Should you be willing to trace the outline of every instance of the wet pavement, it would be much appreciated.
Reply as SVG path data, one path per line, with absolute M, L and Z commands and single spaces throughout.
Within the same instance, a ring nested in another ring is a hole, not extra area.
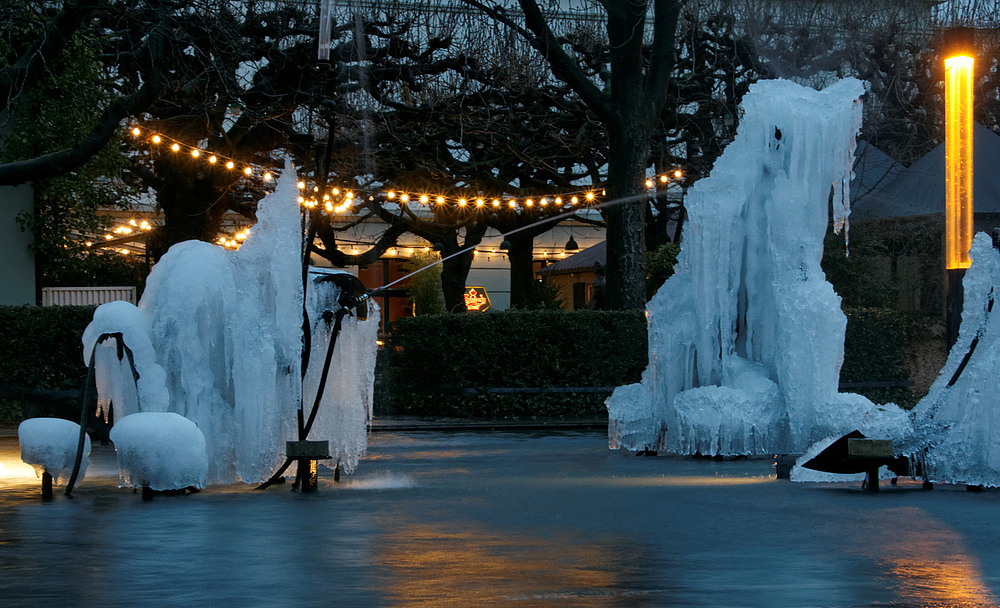
M 372 434 L 369 456 L 337 485 L 326 470 L 318 494 L 299 495 L 285 485 L 258 492 L 243 484 L 144 502 L 130 490 L 116 488 L 113 450 L 96 445 L 91 471 L 70 499 L 60 493 L 43 503 L 34 474 L 20 465 L 15 439 L 0 441 L 0 606 L 463 606 L 732 606 L 737 607 L 996 606 L 1000 589 L 1000 543 L 995 518 L 1000 511 L 1000 491 L 971 492 L 942 485 L 927 493 L 908 479 L 875 495 L 863 494 L 857 484 L 804 484 L 775 479 L 772 460 L 717 461 L 674 457 L 642 457 L 609 450 L 601 430 L 542 430 L 493 431 L 386 430 Z

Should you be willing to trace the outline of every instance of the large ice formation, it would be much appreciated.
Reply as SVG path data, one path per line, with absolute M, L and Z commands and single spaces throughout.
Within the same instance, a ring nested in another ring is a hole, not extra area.
M 116 418 L 139 412 L 175 412 L 193 421 L 204 434 L 208 458 L 207 483 L 256 482 L 267 479 L 284 460 L 285 441 L 298 439 L 297 412 L 303 400 L 311 408 L 316 383 L 307 377 L 304 395 L 301 369 L 303 294 L 301 258 L 302 241 L 297 182 L 292 165 L 288 163 L 274 191 L 259 203 L 257 225 L 238 252 L 192 240 L 173 246 L 152 269 L 139 307 L 119 302 L 100 306 L 84 336 L 84 357 L 86 361 L 101 334 L 120 332 L 129 351 L 119 351 L 113 338 L 98 345 L 95 357 L 99 400 L 104 408 L 113 403 Z M 371 313 L 366 319 L 346 318 L 336 348 L 336 357 L 311 440 L 327 439 L 342 468 L 351 471 L 365 450 L 372 397 L 378 314 L 374 302 L 368 301 Z M 337 285 L 310 281 L 308 301 L 315 350 L 329 342 L 330 330 L 320 321 L 324 309 L 337 301 Z M 313 355 L 308 373 L 312 377 L 325 357 Z M 126 356 L 130 351 L 139 380 L 135 382 Z
M 1000 374 L 1000 307 L 994 304 L 1000 297 L 1000 255 L 987 234 L 981 233 L 975 236 L 970 252 L 973 262 L 963 280 L 964 298 L 960 333 L 939 376 L 928 393 L 912 410 L 913 430 L 908 433 L 906 428 L 890 428 L 873 436 L 894 439 L 898 455 L 909 456 L 912 468 L 919 469 L 929 481 L 1000 487 L 1000 393 L 995 386 Z
M 869 439 L 892 439 L 896 456 L 908 458 L 911 473 L 932 482 L 994 487 L 1000 487 L 1000 393 L 995 388 L 996 379 L 1000 374 L 1000 316 L 995 316 L 995 301 L 1000 294 L 1000 255 L 988 234 L 980 233 L 975 237 L 970 252 L 973 263 L 963 279 L 964 299 L 960 334 L 940 374 L 928 393 L 909 413 L 889 405 L 870 410 L 866 415 L 849 417 L 847 431 L 858 430 Z M 823 481 L 845 477 L 813 471 L 801 466 L 840 437 L 841 433 L 813 444 L 792 470 L 792 479 L 802 481 Z
M 31 418 L 21 422 L 18 428 L 18 438 L 23 462 L 32 466 L 39 477 L 45 472 L 52 476 L 56 483 L 65 484 L 74 465 L 80 436 L 80 425 L 70 421 L 56 418 Z M 90 437 L 84 434 L 84 447 L 78 479 L 82 480 L 88 466 L 91 448 Z
M 115 445 L 119 469 L 119 485 L 123 487 L 148 487 L 154 490 L 174 490 L 192 487 L 201 489 L 205 488 L 208 469 L 205 436 L 195 423 L 179 414 L 168 412 L 139 412 L 119 419 L 110 431 L 110 439 Z
M 608 400 L 610 447 L 706 455 L 733 454 L 801 453 L 813 442 L 839 432 L 873 406 L 863 396 L 838 394 L 846 321 L 837 296 L 820 267 L 832 193 L 835 228 L 844 227 L 849 211 L 849 191 L 856 134 L 860 126 L 862 82 L 847 78 L 819 92 L 781 79 L 754 83 L 744 99 L 738 135 L 716 163 L 710 176 L 696 183 L 684 200 L 689 216 L 675 272 L 648 304 L 649 363 L 640 384 L 619 387 Z

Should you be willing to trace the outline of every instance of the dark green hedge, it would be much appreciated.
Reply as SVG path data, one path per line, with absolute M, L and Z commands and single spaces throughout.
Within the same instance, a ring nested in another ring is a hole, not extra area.
M 538 387 L 610 387 L 638 381 L 647 361 L 646 323 L 642 312 L 536 310 L 512 310 L 493 313 L 457 315 L 444 314 L 398 319 L 393 325 L 388 347 L 387 370 L 391 387 L 392 405 L 397 412 L 418 415 L 478 417 L 589 416 L 605 414 L 603 402 L 608 393 L 486 394 L 457 394 L 459 388 Z
M 83 332 L 93 317 L 95 306 L 0 306 L 0 334 L 4 339 L 4 347 L 0 351 L 0 383 L 28 389 L 47 390 L 67 390 L 79 388 L 86 374 L 86 368 L 83 362 L 81 340 Z
M 908 318 L 890 310 L 874 308 L 849 308 L 844 310 L 848 320 L 845 341 L 845 356 L 840 378 L 842 383 L 863 382 L 909 381 L 909 372 L 905 364 L 905 349 Z M 844 388 L 845 391 L 863 394 L 876 403 L 893 402 L 905 407 L 912 407 L 916 400 L 911 390 L 906 387 L 887 387 L 883 388 Z

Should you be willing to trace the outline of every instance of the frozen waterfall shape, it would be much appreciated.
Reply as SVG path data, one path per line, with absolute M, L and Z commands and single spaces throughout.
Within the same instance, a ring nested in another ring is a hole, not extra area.
M 901 425 L 887 427 L 868 436 L 894 439 L 897 453 L 908 457 L 914 470 L 919 470 L 928 481 L 1000 488 L 1000 394 L 995 380 L 1000 374 L 1000 307 L 995 302 L 1000 296 L 1000 256 L 988 234 L 978 233 L 969 252 L 973 262 L 963 278 L 964 298 L 960 333 L 939 376 L 926 395 L 911 411 L 912 429 Z
M 855 137 L 860 127 L 862 82 L 847 78 L 819 92 L 782 79 L 754 83 L 744 98 L 738 134 L 715 164 L 711 174 L 694 185 L 685 199 L 688 218 L 674 275 L 659 290 L 647 306 L 649 358 L 641 383 L 619 387 L 606 402 L 609 412 L 609 446 L 702 455 L 800 453 L 812 442 L 838 432 L 857 414 L 872 406 L 864 397 L 837 394 L 846 323 L 838 297 L 820 267 L 832 193 L 835 228 L 846 228 Z
M 250 484 L 265 480 L 284 462 L 285 441 L 298 439 L 297 411 L 303 400 L 312 406 L 313 366 L 324 359 L 314 353 L 330 341 L 331 330 L 320 320 L 325 307 L 337 302 L 336 284 L 308 280 L 308 294 L 303 292 L 301 215 L 295 170 L 288 161 L 275 190 L 259 203 L 257 225 L 238 251 L 229 251 L 206 242 L 188 241 L 173 246 L 151 270 L 139 307 L 118 301 L 98 308 L 84 335 L 84 357 L 86 362 L 100 334 L 120 332 L 131 350 L 138 379 L 133 382 L 131 369 L 115 355 L 113 340 L 98 345 L 95 356 L 98 396 L 103 408 L 113 402 L 116 419 L 139 412 L 174 412 L 194 422 L 204 435 L 208 464 L 206 480 L 209 484 L 243 481 Z M 374 301 L 365 301 L 371 312 L 364 321 L 354 316 L 346 318 L 335 349 L 335 364 L 321 404 L 320 413 L 308 439 L 330 441 L 330 450 L 347 472 L 353 470 L 366 448 L 371 411 L 378 316 Z M 305 379 L 305 396 L 301 369 L 303 300 L 311 321 L 313 358 Z

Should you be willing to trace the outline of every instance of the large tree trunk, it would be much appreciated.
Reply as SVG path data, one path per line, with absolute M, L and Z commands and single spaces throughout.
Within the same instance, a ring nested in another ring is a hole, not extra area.
M 639 194 L 649 154 L 649 136 L 655 117 L 654 107 L 646 97 L 642 49 L 646 3 L 635 3 L 608 9 L 608 39 L 616 50 L 612 56 L 612 94 L 614 109 L 608 124 L 609 152 L 607 198 L 611 200 L 633 197 Z M 606 261 L 607 301 L 610 308 L 620 310 L 644 309 L 645 305 L 645 228 L 646 202 L 642 200 L 629 200 L 605 209 L 607 248 Z
M 645 228 L 646 202 L 640 199 L 612 205 L 603 211 L 607 227 L 606 233 L 607 245 L 606 262 L 607 300 L 609 307 L 616 310 L 642 310 L 645 306 Z M 630 124 L 620 130 L 613 129 L 609 140 L 611 153 L 607 194 L 610 200 L 633 197 L 641 192 L 635 176 L 642 175 L 648 150 L 648 140 L 639 132 L 638 125 Z
M 511 306 L 517 308 L 524 308 L 529 304 L 533 291 L 534 276 L 532 264 L 533 244 L 533 234 L 529 231 L 524 231 L 507 236 L 511 246 L 507 253 L 510 264 L 510 298 Z
M 443 236 L 440 242 L 443 246 L 441 253 L 443 257 L 441 280 L 446 312 L 463 313 L 467 312 L 465 301 L 465 292 L 466 282 L 474 257 L 472 249 L 458 255 L 453 255 L 463 249 L 473 247 L 481 243 L 487 228 L 486 224 L 474 223 L 467 227 L 464 242 L 460 245 L 458 241 L 458 234 L 453 232 Z

